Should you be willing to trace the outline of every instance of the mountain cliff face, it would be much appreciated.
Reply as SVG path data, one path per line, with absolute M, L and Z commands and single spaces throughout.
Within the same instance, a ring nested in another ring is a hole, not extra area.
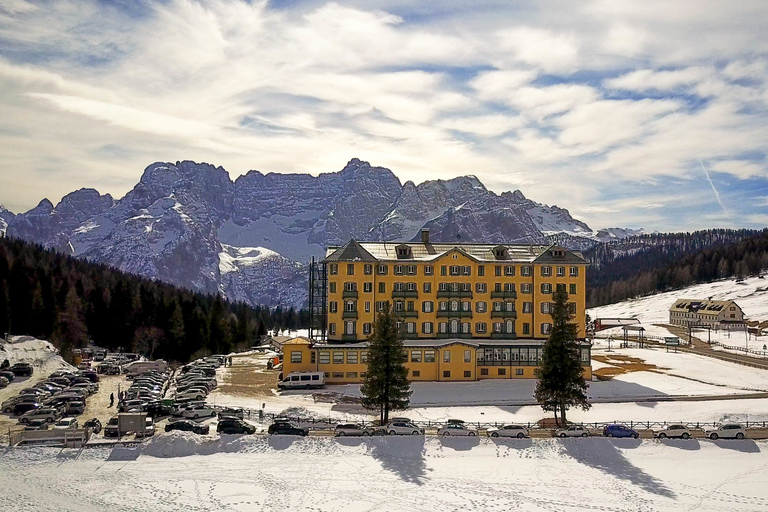
M 4 236 L 6 232 L 8 224 L 12 221 L 15 216 L 16 215 L 8 210 L 0 203 L 0 236 Z
M 551 234 L 563 232 L 586 247 L 595 236 L 589 226 L 571 217 L 567 210 L 535 203 L 518 191 L 498 194 L 488 190 L 474 175 L 446 180 L 427 181 L 416 186 L 411 180 L 404 184 L 389 170 L 353 158 L 340 172 L 317 175 L 250 172 L 232 181 L 224 169 L 200 162 L 155 163 L 146 168 L 138 184 L 119 201 L 90 189 L 81 189 L 66 196 L 55 206 L 46 199 L 26 213 L 15 215 L 0 207 L 0 232 L 91 260 L 109 264 L 122 270 L 204 292 L 220 292 L 230 299 L 251 303 L 302 307 L 307 301 L 306 264 L 312 257 L 321 258 L 327 245 L 342 244 L 352 238 L 364 240 L 418 240 L 420 228 L 429 227 L 432 241 L 534 243 L 546 243 Z

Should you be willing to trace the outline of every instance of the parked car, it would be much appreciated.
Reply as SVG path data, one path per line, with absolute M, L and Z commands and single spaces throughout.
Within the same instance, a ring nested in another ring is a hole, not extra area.
M 48 391 L 43 389 L 37 388 L 26 388 L 18 392 L 19 396 L 36 396 L 42 399 L 49 398 L 52 394 Z
M 4 370 L 0 371 L 0 377 L 2 377 L 6 378 L 9 382 L 13 382 L 16 376 L 13 372 L 7 370 Z
M 337 437 L 346 436 L 369 436 L 374 435 L 376 431 L 374 427 L 367 427 L 359 424 L 353 423 L 349 423 L 347 424 L 338 424 L 335 428 L 335 434 Z
M 71 402 L 67 402 L 66 409 L 66 414 L 69 416 L 79 415 L 85 413 L 85 402 L 79 401 L 73 401 Z
M 705 428 L 704 430 L 705 436 L 713 440 L 716 440 L 720 438 L 727 439 L 745 439 L 746 432 L 743 426 L 737 423 L 726 423 L 710 428 Z
M 6 377 L 0 376 L 0 389 L 4 388 L 8 386 L 10 382 Z
M 64 418 L 60 420 L 54 425 L 53 430 L 59 430 L 74 429 L 78 428 L 78 422 L 76 418 L 67 417 L 69 418 Z
M 202 390 L 198 389 L 189 389 L 182 392 L 177 392 L 175 396 L 176 400 L 183 399 L 191 399 L 200 400 L 204 399 L 207 395 L 207 391 Z
M 305 436 L 309 434 L 309 430 L 306 428 L 300 427 L 286 419 L 276 418 L 272 424 L 268 428 L 268 433 L 271 434 L 294 435 Z
M 216 417 L 216 411 L 211 406 L 205 405 L 199 405 L 189 408 L 185 409 L 182 413 L 182 417 L 196 419 L 203 417 Z
M 218 412 L 218 418 L 229 417 L 234 417 L 244 419 L 244 410 L 241 408 L 232 407 L 228 407 Z
M 465 426 L 463 422 L 450 422 L 446 425 L 438 429 L 438 435 L 445 436 L 476 436 L 479 432 L 475 429 Z
M 51 424 L 45 419 L 33 419 L 26 424 L 24 428 L 25 431 L 40 430 L 48 430 Z
M 685 425 L 681 424 L 671 424 L 666 426 L 660 430 L 654 430 L 654 436 L 660 439 L 669 438 L 678 438 L 687 439 L 691 437 L 691 432 Z
M 218 423 L 217 428 L 217 432 L 227 434 L 253 434 L 257 431 L 255 427 L 238 418 L 223 418 Z
M 139 399 L 134 399 L 121 402 L 118 406 L 118 412 L 144 412 L 143 409 L 145 408 L 147 401 Z
M 424 435 L 424 429 L 419 427 L 410 421 L 392 421 L 386 425 L 385 430 L 390 435 Z
M 29 411 L 37 409 L 42 405 L 38 402 L 32 402 L 22 401 L 18 403 L 13 407 L 13 414 L 16 416 L 20 416 Z
M 179 421 L 169 422 L 165 427 L 165 431 L 168 432 L 175 430 L 186 431 L 190 431 L 197 434 L 204 435 L 209 434 L 210 430 L 210 426 L 206 424 L 200 424 L 193 421 L 187 420 L 177 420 Z
M 587 437 L 590 435 L 589 431 L 585 427 L 578 425 L 572 425 L 565 428 L 559 428 L 554 432 L 554 436 L 562 438 L 569 437 Z
M 145 427 L 143 432 L 137 432 L 135 437 L 145 437 L 154 436 L 156 429 L 155 424 L 153 418 L 147 416 L 145 419 Z
M 14 406 L 21 401 L 21 397 L 16 396 L 8 399 L 4 401 L 0 405 L 4 413 L 9 413 L 13 412 Z
M 180 417 L 185 410 L 199 406 L 206 405 L 206 402 L 201 400 L 200 401 L 192 399 L 192 400 L 175 402 L 174 407 L 176 411 L 172 414 L 175 416 Z
M 118 427 L 118 421 L 119 421 L 117 417 L 111 417 L 108 421 L 103 430 L 104 434 L 103 433 L 104 437 L 118 437 L 119 432 Z
M 102 428 L 102 425 L 100 421 L 96 418 L 92 418 L 92 419 L 86 421 L 83 425 L 84 429 L 85 428 L 91 429 L 93 433 L 97 434 L 101 432 Z
M 34 419 L 43 419 L 50 423 L 56 421 L 60 416 L 59 412 L 57 409 L 45 407 L 39 407 L 28 411 L 21 415 L 19 422 L 24 424 Z
M 639 437 L 639 433 L 633 429 L 632 429 L 624 425 L 613 424 L 615 425 L 606 425 L 603 430 L 603 435 L 606 437 L 614 437 L 618 438 L 629 437 L 636 439 Z
M 16 363 L 7 369 L 16 375 L 14 376 L 28 376 L 26 377 L 32 376 L 33 372 L 33 368 L 30 364 L 26 363 Z
M 493 427 L 487 429 L 487 435 L 491 437 L 504 437 L 525 438 L 529 436 L 529 431 L 525 426 L 513 424 L 505 425 L 499 428 Z
M 147 411 L 146 411 L 148 415 L 154 418 L 170 416 L 174 413 L 174 409 L 172 406 L 161 403 L 151 403 L 146 406 Z

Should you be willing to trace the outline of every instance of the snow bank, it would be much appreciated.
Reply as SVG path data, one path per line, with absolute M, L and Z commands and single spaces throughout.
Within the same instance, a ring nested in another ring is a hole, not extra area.
M 62 369 L 74 370 L 75 368 L 63 360 L 59 354 L 58 350 L 50 343 L 44 340 L 40 340 L 30 336 L 12 336 L 9 343 L 3 344 L 0 348 L 0 360 L 8 359 L 11 364 L 22 362 L 31 364 L 34 367 L 35 373 L 40 373 L 49 374 L 55 371 Z

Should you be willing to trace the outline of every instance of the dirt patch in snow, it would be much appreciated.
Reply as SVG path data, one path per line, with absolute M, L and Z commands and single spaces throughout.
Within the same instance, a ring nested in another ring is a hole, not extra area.
M 610 366 L 603 367 L 593 371 L 593 375 L 598 379 L 602 381 L 607 381 L 618 375 L 627 373 L 645 371 L 656 372 L 667 369 L 648 363 L 644 360 L 639 358 L 623 355 L 593 355 L 593 359 L 601 362 Z
M 226 372 L 222 372 L 219 384 L 218 391 L 224 394 L 247 397 L 270 397 L 274 396 L 273 390 L 277 388 L 278 372 L 266 370 L 266 356 L 263 361 L 242 355 L 232 357 L 232 366 L 226 368 Z

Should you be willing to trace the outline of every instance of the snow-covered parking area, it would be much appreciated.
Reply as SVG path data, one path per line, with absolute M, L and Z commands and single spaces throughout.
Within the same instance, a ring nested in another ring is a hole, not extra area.
M 82 451 L 38 448 L 0 451 L 0 509 L 19 511 L 289 511 L 505 511 L 513 510 L 536 511 L 656 511 L 673 510 L 727 511 L 767 510 L 768 504 L 768 443 L 751 441 L 657 441 L 593 439 L 505 440 L 413 437 L 356 439 L 269 437 L 232 437 L 202 442 L 186 434 L 155 437 L 138 450 L 95 448 Z

